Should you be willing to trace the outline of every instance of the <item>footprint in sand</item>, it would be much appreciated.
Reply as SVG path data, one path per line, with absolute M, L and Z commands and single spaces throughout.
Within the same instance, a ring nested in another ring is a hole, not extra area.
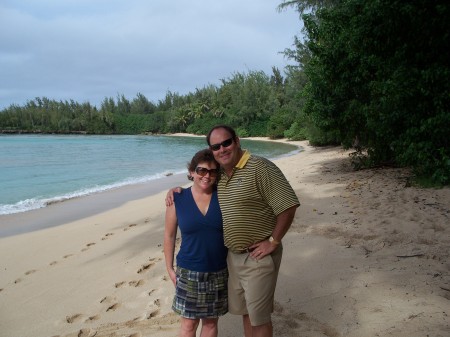
M 92 246 L 96 244 L 97 243 L 92 243 L 94 242 L 86 244 L 86 247 L 81 250 L 83 252 L 87 250 Z
M 161 307 L 160 299 L 155 299 L 153 302 L 153 303 L 157 308 L 153 310 L 148 314 L 146 318 L 149 319 L 156 317 L 160 312 L 159 307 L 160 309 L 160 305 Z
M 57 264 L 59 262 L 55 261 L 53 261 L 48 265 L 52 266 Z
M 155 263 L 149 263 L 144 265 L 136 272 L 139 274 L 144 272 L 151 268 L 154 264 Z
M 115 298 L 108 296 L 104 297 L 101 301 L 100 299 L 100 303 L 110 303 L 115 300 L 113 299 Z
M 83 316 L 82 314 L 73 314 L 75 315 L 67 316 L 66 317 L 66 322 L 69 323 L 73 323 L 81 320 Z
M 30 270 L 26 272 L 25 271 L 25 275 L 29 275 L 34 273 L 38 270 Z
M 280 335 L 299 336 L 303 335 L 307 332 L 313 331 L 322 332 L 320 335 L 331 337 L 340 337 L 341 335 L 333 328 L 321 322 L 313 317 L 308 316 L 306 313 L 286 310 L 277 302 L 275 302 L 275 308 L 273 316 L 274 325 L 275 325 L 274 335 Z
M 100 319 L 100 315 L 96 315 L 88 317 L 85 321 L 85 323 L 89 323 L 97 320 Z
M 114 233 L 106 233 L 104 237 L 103 236 L 101 240 L 105 240 L 109 238 L 107 237 L 114 235 Z
M 126 231 L 132 228 L 133 227 L 137 226 L 137 224 L 129 224 L 131 225 L 127 225 L 129 226 L 123 229 L 125 231 Z
M 131 281 L 128 283 L 130 286 L 139 287 L 143 285 L 144 285 L 145 281 L 146 280 L 141 279 L 140 280 L 132 281 Z
M 103 303 L 108 304 L 108 305 L 105 311 L 107 312 L 116 310 L 121 306 L 120 303 L 114 302 L 117 300 L 113 297 L 107 296 L 100 300 L 100 303 Z M 86 321 L 92 321 L 100 319 L 100 316 L 98 315 L 94 315 L 96 316 L 88 317 L 90 318 Z
M 120 306 L 120 304 L 118 303 L 116 303 L 110 306 L 106 309 L 106 312 L 113 311 L 117 310 Z
M 16 284 L 21 282 L 23 280 L 20 278 L 17 279 L 13 282 Z
M 78 333 L 77 337 L 93 337 L 97 335 L 97 331 L 93 330 L 89 328 L 82 328 Z
M 115 288 L 119 288 L 125 285 L 127 283 L 124 281 L 120 282 L 115 283 Z
M 65 258 L 65 259 L 70 257 L 74 255 L 72 254 L 68 254 L 62 257 Z
M 148 314 L 147 319 L 150 319 L 156 317 L 159 313 L 160 311 L 161 310 L 157 309 L 153 311 Z
M 88 248 L 97 244 L 93 242 L 86 244 L 87 249 Z

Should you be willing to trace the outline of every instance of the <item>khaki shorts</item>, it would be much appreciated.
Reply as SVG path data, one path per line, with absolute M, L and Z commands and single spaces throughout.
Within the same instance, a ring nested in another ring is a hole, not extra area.
M 276 250 L 271 254 L 259 260 L 253 259 L 248 253 L 238 254 L 229 251 L 227 259 L 229 273 L 228 286 L 228 296 L 229 312 L 238 315 L 244 315 L 248 314 L 252 326 L 259 326 L 271 322 L 271 316 L 274 306 L 274 296 L 283 250 L 281 243 Z

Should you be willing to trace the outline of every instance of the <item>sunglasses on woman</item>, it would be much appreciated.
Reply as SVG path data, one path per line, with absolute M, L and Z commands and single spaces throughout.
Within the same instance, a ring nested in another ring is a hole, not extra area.
M 217 151 L 220 150 L 221 146 L 223 146 L 225 148 L 229 147 L 233 142 L 233 138 L 230 138 L 220 143 L 210 145 L 210 149 L 213 151 Z
M 215 177 L 218 175 L 219 171 L 219 169 L 209 169 L 202 167 L 197 167 L 195 170 L 196 173 L 202 177 L 207 176 L 205 175 L 209 173 L 210 177 Z

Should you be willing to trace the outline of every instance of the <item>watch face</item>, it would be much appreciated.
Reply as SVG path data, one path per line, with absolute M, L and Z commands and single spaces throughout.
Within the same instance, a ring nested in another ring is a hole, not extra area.
M 272 244 L 276 244 L 277 246 L 280 242 L 275 240 L 272 235 L 271 237 L 270 235 L 269 242 Z

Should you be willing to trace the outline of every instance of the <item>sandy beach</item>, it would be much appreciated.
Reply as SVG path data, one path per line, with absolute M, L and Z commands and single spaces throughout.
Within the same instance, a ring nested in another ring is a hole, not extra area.
M 385 336 L 450 337 L 450 189 L 424 189 L 410 186 L 410 172 L 406 169 L 381 168 L 354 172 L 347 152 L 338 147 L 314 148 L 304 141 L 293 143 L 304 148 L 302 152 L 275 161 L 291 183 L 301 202 L 292 226 L 283 241 L 284 253 L 276 294 L 276 308 L 273 318 L 275 336 L 286 337 L 380 337 Z M 158 188 L 118 190 L 109 195 L 98 195 L 52 205 L 44 209 L 0 218 L 1 225 L 0 252 L 0 337 L 145 337 L 176 337 L 179 329 L 178 317 L 170 310 L 174 289 L 166 273 L 162 248 L 164 227 L 164 198 L 168 187 L 182 183 L 188 186 L 190 181 L 177 177 L 167 177 L 158 183 Z M 243 337 L 241 318 L 228 314 L 219 321 L 219 337 Z M 11 229 L 16 223 L 21 230 Z

